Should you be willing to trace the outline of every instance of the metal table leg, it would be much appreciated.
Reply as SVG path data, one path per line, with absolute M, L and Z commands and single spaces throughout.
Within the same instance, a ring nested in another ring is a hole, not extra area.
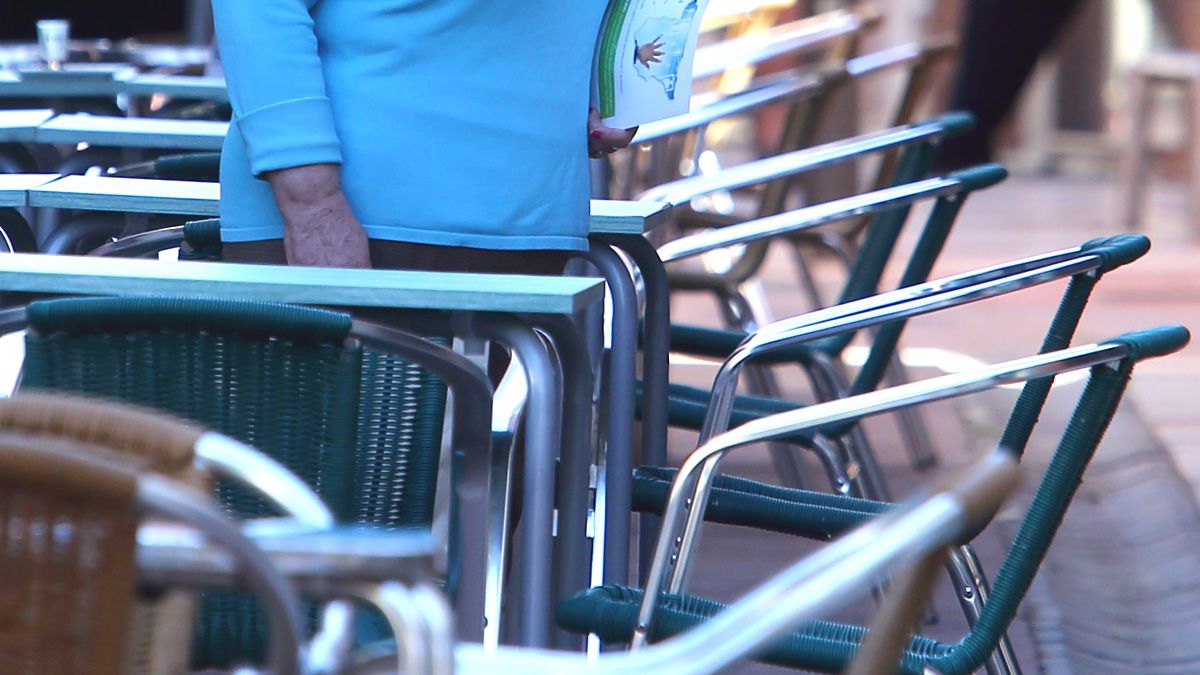
M 628 255 L 641 271 L 645 292 L 643 327 L 641 463 L 652 466 L 667 466 L 670 330 L 670 289 L 666 269 L 653 245 L 641 235 L 619 235 L 605 238 Z M 644 585 L 662 521 L 657 515 L 643 514 L 640 518 L 638 556 L 638 581 Z
M 563 377 L 563 407 L 558 472 L 558 495 L 554 565 L 554 603 L 586 588 L 589 584 L 590 555 L 587 533 L 587 515 L 590 499 L 589 483 L 592 441 L 592 397 L 593 377 L 585 343 L 572 321 L 565 317 L 547 317 L 537 319 L 536 326 L 550 338 L 558 355 Z M 577 649 L 581 647 L 581 638 L 564 632 L 555 632 L 556 642 L 560 648 Z
M 520 528 L 521 566 L 518 572 L 522 592 L 518 602 L 519 611 L 518 624 L 519 640 L 522 646 L 548 647 L 550 640 L 550 618 L 552 565 L 555 469 L 558 442 L 557 433 L 561 411 L 556 395 L 556 372 L 544 344 L 528 325 L 514 317 L 503 315 L 489 315 L 473 321 L 474 334 L 509 346 L 521 361 L 526 373 L 529 395 L 526 410 L 523 503 Z
M 612 346 L 609 363 L 608 390 L 606 394 L 608 412 L 606 450 L 603 470 L 605 515 L 603 578 L 606 583 L 626 583 L 628 577 L 632 486 L 632 444 L 637 342 L 637 297 L 628 271 L 621 259 L 609 246 L 592 241 L 587 257 L 607 282 L 613 305 Z

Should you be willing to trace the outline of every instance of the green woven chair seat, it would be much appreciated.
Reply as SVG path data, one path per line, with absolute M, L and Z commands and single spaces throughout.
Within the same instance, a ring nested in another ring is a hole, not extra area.
M 701 357 L 723 360 L 727 358 L 748 335 L 745 331 L 681 324 L 672 324 L 670 336 L 671 351 Z M 810 363 L 816 351 L 831 355 L 837 354 L 844 347 L 839 340 L 824 339 L 800 344 L 790 345 L 756 357 L 755 362 L 763 364 Z
M 198 153 L 167 155 L 156 158 L 154 162 L 155 177 L 161 179 L 209 182 L 219 182 L 221 153 L 217 152 Z
M 642 590 L 614 585 L 606 585 L 587 590 L 563 601 L 556 607 L 556 621 L 565 629 L 581 633 L 594 632 L 605 642 L 611 644 L 627 643 L 632 639 L 642 594 Z M 758 656 L 756 660 L 781 666 L 828 672 L 841 672 L 846 668 L 866 631 L 862 627 L 825 621 L 814 621 L 777 642 Z M 724 604 L 694 596 L 665 594 L 660 599 L 650 635 L 652 641 L 659 641 L 684 632 L 698 625 L 725 608 Z M 905 675 L 922 675 L 922 664 L 952 651 L 953 646 L 923 637 L 914 637 L 905 652 L 901 673 Z
M 723 474 L 717 477 L 705 509 L 705 521 L 747 527 L 818 540 L 832 539 L 892 508 L 893 504 L 824 493 L 774 486 L 743 478 Z M 634 470 L 633 493 L 633 509 L 662 515 L 676 468 L 640 467 Z

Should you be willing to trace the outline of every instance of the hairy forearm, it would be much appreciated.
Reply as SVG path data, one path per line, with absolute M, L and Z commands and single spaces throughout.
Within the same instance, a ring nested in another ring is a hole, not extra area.
M 335 164 L 314 164 L 268 172 L 265 176 L 270 185 L 284 222 L 285 231 L 284 242 L 289 264 L 340 267 L 370 267 L 366 235 L 341 189 L 339 167 Z

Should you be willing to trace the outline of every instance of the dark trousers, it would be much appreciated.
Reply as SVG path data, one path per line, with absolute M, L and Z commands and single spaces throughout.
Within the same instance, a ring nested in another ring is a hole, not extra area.
M 961 39 L 962 55 L 953 90 L 950 109 L 971 111 L 976 117 L 977 125 L 971 133 L 947 143 L 940 162 L 948 168 L 957 168 L 990 161 L 993 133 L 1011 112 L 1023 87 L 1041 56 L 1054 41 L 1073 14 L 1082 4 L 1082 0 L 969 0 Z

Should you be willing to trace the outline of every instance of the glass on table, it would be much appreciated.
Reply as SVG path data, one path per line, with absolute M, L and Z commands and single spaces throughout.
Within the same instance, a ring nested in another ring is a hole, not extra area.
M 68 59 L 69 52 L 68 47 L 70 25 L 67 20 L 59 19 L 44 19 L 37 22 L 37 27 L 40 56 L 50 70 L 60 70 Z

